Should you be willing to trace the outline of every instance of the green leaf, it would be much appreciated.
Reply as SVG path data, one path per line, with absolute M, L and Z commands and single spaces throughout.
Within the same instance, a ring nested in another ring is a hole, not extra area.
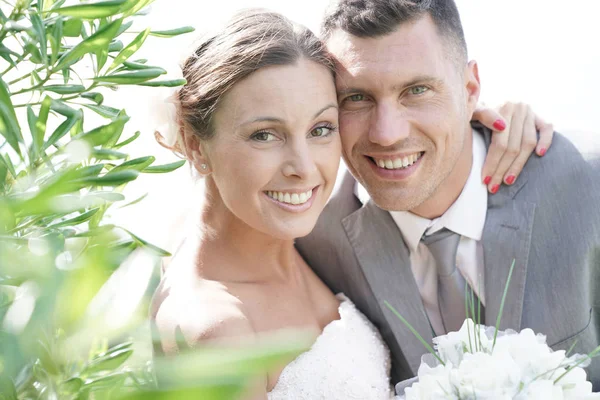
M 151 29 L 148 28 L 136 36 L 133 41 L 126 46 L 115 58 L 113 62 L 108 69 L 109 72 L 121 64 L 128 59 L 136 52 L 140 49 L 147 37 Z
M 52 110 L 62 115 L 67 117 L 71 117 L 77 115 L 80 111 L 73 108 L 64 103 L 63 101 L 59 100 L 52 100 L 51 106 L 51 110 Z
M 106 125 L 101 126 L 89 131 L 76 136 L 75 138 L 85 140 L 93 147 L 95 146 L 108 144 L 112 141 L 116 142 L 122 133 L 125 124 L 130 118 L 125 115 L 117 118 L 117 119 Z
M 127 6 L 124 6 L 124 11 L 126 11 L 124 15 L 125 16 L 130 16 L 137 13 L 145 7 L 153 2 L 155 0 L 128 0 Z
M 128 154 L 123 153 L 110 149 L 93 149 L 91 154 L 93 158 L 97 159 L 98 160 L 114 160 L 123 159 L 128 157 Z
M 113 119 L 117 117 L 120 111 L 120 110 L 110 107 L 102 105 L 98 105 L 86 104 L 84 106 L 95 112 L 103 117 Z
M 25 55 L 26 54 L 31 54 L 31 58 L 28 60 L 35 64 L 44 64 L 46 63 L 44 59 L 43 59 L 40 51 L 38 47 L 32 42 L 28 42 L 24 44 L 24 48 L 26 51 Z
M 119 208 L 123 208 L 136 204 L 140 202 L 147 197 L 149 193 L 145 193 L 145 194 L 130 202 L 125 204 L 125 205 L 120 206 Z
M 155 161 L 155 157 L 151 156 L 145 156 L 147 157 L 142 157 L 130 160 L 123 163 L 117 166 L 109 172 L 112 173 L 123 170 L 135 170 L 140 172 L 149 166 Z
M 97 105 L 101 105 L 102 104 L 104 100 L 104 96 L 100 93 L 96 92 L 89 92 L 81 94 L 81 97 L 94 101 Z
M 82 85 L 73 85 L 75 84 L 63 85 L 56 84 L 54 85 L 47 85 L 42 87 L 41 90 L 48 91 L 63 95 L 74 94 L 80 93 L 85 91 L 87 89 Z
M 19 54 L 11 50 L 5 46 L 1 43 L 0 44 L 0 57 L 1 57 L 8 62 L 11 66 L 16 67 L 16 63 L 14 61 L 11 57 L 11 55 L 17 57 L 19 56 Z
M 74 19 L 69 19 L 64 22 L 63 28 L 63 32 L 64 36 L 69 37 L 78 37 L 80 36 L 83 25 L 83 21 L 82 20 L 77 18 L 72 18 Z
M 141 172 L 146 173 L 165 173 L 173 171 L 179 168 L 186 163 L 186 160 L 183 160 L 179 161 L 163 165 L 156 166 L 152 166 L 148 167 L 141 171 Z
M 109 45 L 112 40 L 115 36 L 123 21 L 121 18 L 105 26 L 81 42 L 71 49 L 61 57 L 57 65 L 53 70 L 56 71 L 61 70 L 71 65 L 78 59 L 86 54 L 97 51 Z
M 60 392 L 64 391 L 70 394 L 74 394 L 78 393 L 80 389 L 83 385 L 83 380 L 77 377 L 73 377 L 65 381 L 60 384 Z
M 8 170 L 11 174 L 14 179 L 17 179 L 17 174 L 13 163 L 9 155 L 7 154 L 3 154 L 5 155 L 0 154 L 0 161 L 6 166 Z
M 156 31 L 152 31 L 151 30 L 150 35 L 163 38 L 167 38 L 177 36 L 183 34 L 189 33 L 195 31 L 195 28 L 191 26 L 184 26 L 186 27 L 181 27 L 176 29 L 168 30 Z
M 110 0 L 108 1 L 104 1 L 88 2 L 81 4 L 60 8 L 53 11 L 62 15 L 91 20 L 98 18 L 108 17 L 121 13 L 122 7 L 128 0 Z
M 119 143 L 112 147 L 117 149 L 127 145 L 136 140 L 141 134 L 140 130 L 139 132 L 138 130 L 137 132 L 129 138 Z
M 39 147 L 36 147 L 36 145 L 39 141 L 38 137 L 39 135 L 36 125 L 38 119 L 30 104 L 27 107 L 27 118 L 28 124 L 32 138 L 32 151 L 33 153 L 31 159 L 37 159 Z
M 82 374 L 88 375 L 104 371 L 111 371 L 115 370 L 121 366 L 133 353 L 133 349 L 124 349 L 122 350 L 105 355 L 99 357 L 93 360 L 84 367 Z
M 54 144 L 63 137 L 74 127 L 77 122 L 83 118 L 83 114 L 81 110 L 77 110 L 75 114 L 68 116 L 66 120 L 58 126 L 47 141 L 46 141 L 41 149 L 45 150 Z
M 11 99 L 11 96 L 9 92 L 8 87 L 0 75 L 0 134 L 5 137 L 10 146 L 14 149 L 17 154 L 21 155 L 21 151 L 18 143 L 23 143 L 23 139 L 21 131 Z
M 161 68 L 149 68 L 146 69 L 128 72 L 118 73 L 115 74 L 97 77 L 93 79 L 96 82 L 106 83 L 125 84 L 136 84 L 144 82 L 155 78 L 167 72 Z
M 171 256 L 171 253 L 152 244 L 142 239 L 128 230 L 123 228 L 120 228 L 126 231 L 137 243 L 146 248 L 156 253 L 160 256 L 166 257 Z
M 146 65 L 145 63 L 124 61 L 123 64 L 124 67 L 130 70 L 140 70 L 144 69 L 155 68 L 156 67 Z
M 75 226 L 88 221 L 98 212 L 99 208 L 96 208 L 81 214 L 76 217 L 68 219 L 52 225 L 48 226 L 48 228 L 58 228 L 70 226 Z
M 188 82 L 184 79 L 172 79 L 174 80 L 153 81 L 145 82 L 140 84 L 141 86 L 158 87 L 177 87 L 185 85 Z
M 123 33 L 128 30 L 130 26 L 131 27 L 134 21 L 132 20 L 129 21 L 124 23 L 123 23 L 121 27 L 117 33 L 116 37 L 120 36 Z
M 124 171 L 119 171 L 114 173 L 110 172 L 100 177 L 89 177 L 81 178 L 80 182 L 81 182 L 87 185 L 102 186 L 119 186 L 134 180 L 139 176 L 139 172 L 134 170 L 128 170 Z
M 47 41 L 45 27 L 40 17 L 37 13 L 31 14 L 31 21 L 38 40 L 40 45 L 41 60 L 47 63 Z
M 121 51 L 123 48 L 123 44 L 120 40 L 116 40 L 116 41 L 111 42 L 108 47 L 108 52 L 114 52 Z
M 51 65 L 56 61 L 61 47 L 61 43 L 63 36 L 63 19 L 59 17 L 56 21 L 52 29 L 52 35 L 50 38 L 51 48 L 52 52 L 51 57 Z

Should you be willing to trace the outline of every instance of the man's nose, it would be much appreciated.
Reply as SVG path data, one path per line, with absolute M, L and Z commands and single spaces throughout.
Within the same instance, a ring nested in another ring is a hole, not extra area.
M 384 147 L 392 145 L 400 141 L 405 139 L 409 136 L 410 128 L 410 123 L 399 109 L 394 105 L 380 104 L 372 118 L 370 124 L 369 137 L 370 141 Z

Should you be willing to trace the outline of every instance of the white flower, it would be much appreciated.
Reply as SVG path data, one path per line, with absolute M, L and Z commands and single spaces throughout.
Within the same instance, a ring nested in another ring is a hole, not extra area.
M 440 364 L 433 368 L 425 363 L 420 365 L 418 375 L 420 380 L 405 390 L 405 400 L 424 400 L 426 399 L 437 400 L 459 399 L 452 394 L 454 391 L 450 383 L 449 378 L 451 369 L 451 365 L 444 366 Z
M 438 354 L 444 363 L 450 363 L 455 366 L 458 366 L 462 360 L 465 353 L 473 352 L 479 348 L 479 337 L 482 345 L 482 350 L 487 352 L 491 350 L 491 342 L 485 333 L 485 327 L 480 325 L 475 326 L 475 323 L 470 319 L 467 318 L 458 332 L 451 332 L 446 335 L 440 336 L 433 339 L 434 346 Z M 475 341 L 477 337 L 477 344 Z

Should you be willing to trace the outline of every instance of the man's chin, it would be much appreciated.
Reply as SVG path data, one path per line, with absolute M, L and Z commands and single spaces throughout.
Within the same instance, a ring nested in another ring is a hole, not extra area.
M 419 206 L 423 201 L 420 196 L 415 196 L 415 189 L 409 188 L 391 188 L 371 187 L 365 186 L 373 202 L 380 208 L 387 211 L 409 211 Z

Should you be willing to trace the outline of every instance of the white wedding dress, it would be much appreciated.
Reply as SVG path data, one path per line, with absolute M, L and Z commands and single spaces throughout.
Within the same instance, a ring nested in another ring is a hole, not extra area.
M 326 326 L 311 348 L 289 364 L 282 372 L 276 385 L 268 395 L 268 400 L 313 400 L 317 399 L 338 400 L 385 400 L 394 399 L 389 379 L 390 367 L 390 358 L 389 351 L 377 330 L 355 306 L 351 301 L 342 294 L 336 295 L 341 301 L 339 308 L 340 319 L 333 321 Z

